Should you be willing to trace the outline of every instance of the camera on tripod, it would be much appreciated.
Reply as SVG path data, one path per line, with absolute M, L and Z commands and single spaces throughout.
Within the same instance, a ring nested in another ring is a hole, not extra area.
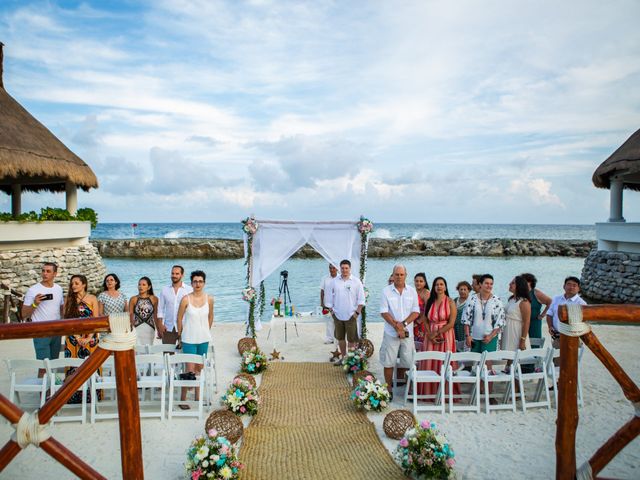
M 280 276 L 284 278 L 284 279 L 288 278 L 288 271 L 286 270 L 284 270 L 280 272 Z

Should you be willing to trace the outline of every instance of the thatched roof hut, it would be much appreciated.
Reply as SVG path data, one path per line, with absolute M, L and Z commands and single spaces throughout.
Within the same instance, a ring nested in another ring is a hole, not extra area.
M 640 129 L 633 134 L 612 154 L 597 168 L 593 175 L 592 180 L 594 185 L 599 188 L 611 188 L 611 181 L 613 176 L 622 181 L 624 188 L 640 191 Z
M 15 195 L 23 190 L 40 191 L 66 191 L 68 195 L 71 189 L 75 197 L 75 187 L 78 186 L 86 191 L 98 187 L 97 178 L 89 166 L 69 149 L 41 123 L 37 120 L 13 98 L 5 91 L 2 79 L 3 46 L 0 42 L 0 190 Z

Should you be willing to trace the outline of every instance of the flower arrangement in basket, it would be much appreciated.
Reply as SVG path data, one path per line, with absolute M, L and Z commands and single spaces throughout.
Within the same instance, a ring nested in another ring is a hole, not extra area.
M 206 436 L 198 436 L 192 443 L 187 452 L 187 460 L 185 463 L 185 468 L 188 473 L 191 480 L 205 479 L 209 478 L 222 479 L 235 479 L 239 478 L 239 471 L 245 467 L 237 458 L 235 450 L 226 438 L 219 436 L 215 429 L 211 429 Z
M 435 424 L 424 420 L 415 428 L 409 429 L 400 441 L 394 456 L 406 475 L 411 475 L 415 478 L 423 478 L 428 479 L 432 478 L 443 479 L 451 478 L 454 473 L 454 453 L 445 436 L 437 430 Z
M 247 414 L 252 416 L 256 414 L 260 403 L 260 399 L 255 387 L 252 386 L 250 382 L 241 378 L 235 378 L 221 398 L 221 403 L 229 410 L 238 415 L 243 415 Z
M 242 372 L 253 374 L 257 374 L 262 372 L 268 367 L 267 359 L 266 355 L 256 346 L 242 353 L 241 368 Z
M 348 373 L 354 373 L 358 371 L 363 370 L 367 368 L 367 358 L 365 352 L 361 349 L 357 348 L 348 352 L 343 360 L 343 369 Z
M 381 384 L 379 380 L 374 380 L 371 375 L 359 380 L 358 384 L 352 393 L 351 397 L 356 407 L 367 410 L 381 411 L 389 405 L 390 395 L 386 384 Z
M 256 295 L 256 291 L 253 287 L 249 286 L 248 286 L 242 290 L 242 299 L 247 302 L 251 302 L 255 297 Z

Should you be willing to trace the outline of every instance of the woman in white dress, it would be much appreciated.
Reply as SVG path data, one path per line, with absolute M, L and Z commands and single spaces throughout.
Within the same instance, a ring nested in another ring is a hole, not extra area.
M 207 295 L 204 290 L 206 278 L 205 272 L 197 270 L 191 273 L 191 283 L 193 292 L 183 297 L 180 304 L 177 317 L 178 333 L 184 354 L 207 355 L 209 343 L 212 339 L 210 330 L 213 325 L 214 315 L 214 301 L 213 296 Z M 191 372 L 195 375 L 199 375 L 202 368 L 201 364 L 187 363 L 186 367 L 187 372 Z M 181 401 L 186 401 L 187 390 L 183 388 L 181 394 Z M 179 404 L 180 409 L 189 409 L 187 404 Z M 196 399 L 199 395 L 200 391 L 196 387 Z
M 529 288 L 525 279 L 521 276 L 517 276 L 509 283 L 509 290 L 512 294 L 508 301 L 506 309 L 506 323 L 503 332 L 501 345 L 501 349 L 510 351 L 523 350 L 527 348 L 527 340 L 529 329 L 531 310 L 531 304 L 529 300 Z

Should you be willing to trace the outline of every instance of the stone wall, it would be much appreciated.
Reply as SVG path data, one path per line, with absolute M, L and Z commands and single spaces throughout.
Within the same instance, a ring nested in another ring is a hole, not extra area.
M 582 273 L 582 292 L 585 297 L 592 301 L 604 303 L 621 303 L 640 304 L 640 254 L 593 250 L 588 256 L 585 261 Z
M 90 244 L 64 248 L 18 250 L 0 252 L 0 283 L 10 284 L 11 288 L 23 294 L 27 291 L 29 287 L 41 280 L 40 272 L 43 262 L 55 262 L 58 266 L 58 273 L 55 282 L 61 286 L 66 294 L 70 277 L 74 274 L 84 274 L 87 278 L 89 292 L 96 293 L 100 290 L 106 271 L 105 267 L 97 249 Z
M 406 256 L 547 256 L 586 257 L 590 251 L 595 246 L 595 242 L 578 240 L 509 239 L 422 239 L 418 240 L 408 239 L 386 239 L 372 238 L 369 244 L 369 257 L 376 258 Z M 103 257 L 156 258 L 197 258 L 222 259 L 243 258 L 243 241 L 230 239 L 203 239 L 139 239 L 91 240 Z M 315 258 L 320 256 L 309 245 L 305 245 L 293 256 L 297 258 Z

